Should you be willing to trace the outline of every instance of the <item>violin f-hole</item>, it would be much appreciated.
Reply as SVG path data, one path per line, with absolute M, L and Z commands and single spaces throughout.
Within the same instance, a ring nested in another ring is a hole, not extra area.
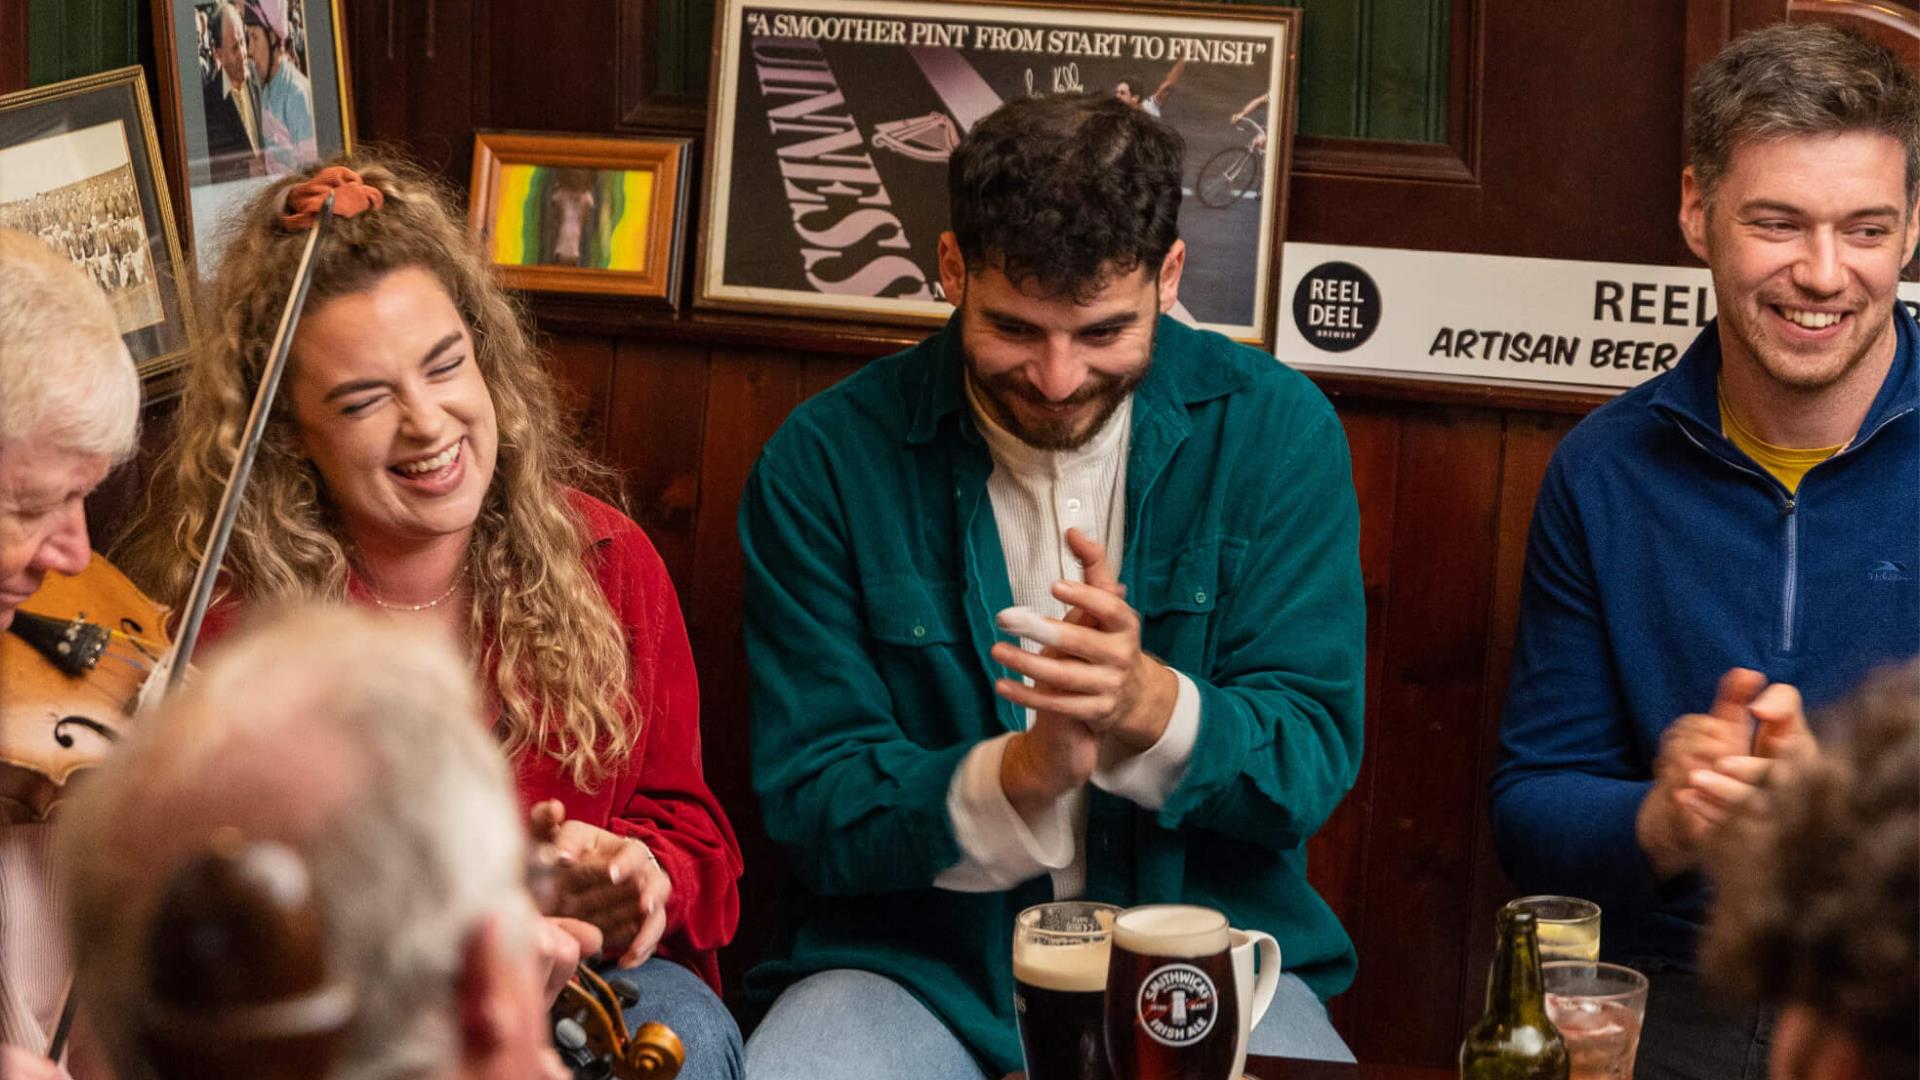
M 68 729 L 77 726 L 93 732 L 108 742 L 117 742 L 120 736 L 116 730 L 88 717 L 71 715 L 62 718 L 54 724 L 52 731 L 55 740 L 63 749 L 72 749 L 75 743 L 75 739 Z

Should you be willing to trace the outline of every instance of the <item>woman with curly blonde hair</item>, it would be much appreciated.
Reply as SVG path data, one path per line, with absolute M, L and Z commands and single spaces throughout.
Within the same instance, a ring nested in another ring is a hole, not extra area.
M 688 1039 L 688 1077 L 738 1075 L 738 1032 L 718 999 L 715 954 L 737 925 L 738 842 L 701 772 L 696 674 L 676 595 L 659 556 L 636 524 L 578 487 L 599 477 L 564 429 L 550 378 L 486 259 L 430 180 L 402 163 L 361 158 L 277 182 L 245 208 L 210 289 L 209 336 L 186 376 L 174 441 L 163 458 L 124 563 L 160 600 L 181 604 L 201 553 L 302 251 L 322 200 L 335 195 L 335 217 L 317 253 L 303 319 L 221 570 L 219 599 L 202 635 L 212 639 L 243 609 L 286 598 L 342 598 L 457 635 L 474 658 L 533 825 L 571 856 L 556 911 L 592 923 L 642 999 L 633 1012 L 668 1021 Z

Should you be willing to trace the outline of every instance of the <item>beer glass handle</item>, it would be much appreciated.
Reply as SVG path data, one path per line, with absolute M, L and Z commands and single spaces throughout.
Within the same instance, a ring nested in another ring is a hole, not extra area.
M 1281 972 L 1281 950 L 1275 938 L 1266 932 L 1254 930 L 1241 930 L 1256 947 L 1257 970 L 1251 1012 L 1251 1026 L 1257 1026 L 1267 1011 L 1277 990 L 1278 979 Z

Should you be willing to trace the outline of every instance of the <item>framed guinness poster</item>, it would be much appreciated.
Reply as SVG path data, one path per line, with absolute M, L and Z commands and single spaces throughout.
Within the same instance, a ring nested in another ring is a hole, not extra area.
M 912 2 L 905 0 L 722 0 L 717 13 L 708 145 L 707 191 L 696 303 L 701 306 L 909 323 L 938 323 L 950 313 L 937 273 L 937 240 L 947 226 L 947 160 L 971 125 L 1014 97 L 1071 92 L 1110 93 L 1176 128 L 1187 145 L 1179 229 L 1189 252 L 1175 316 L 1254 344 L 1272 343 L 1274 278 L 1284 230 L 1297 72 L 1298 10 L 1212 5 L 1119 8 L 1076 3 Z

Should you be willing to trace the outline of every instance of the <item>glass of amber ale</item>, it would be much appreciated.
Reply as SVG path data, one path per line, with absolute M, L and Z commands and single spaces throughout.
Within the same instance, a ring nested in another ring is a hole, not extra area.
M 1102 1010 L 1108 972 L 1111 933 L 1118 906 L 1082 901 L 1065 901 L 1032 906 L 1017 915 L 1013 944 L 1016 1013 L 1028 1080 L 1111 1080 L 1104 1044 Z
M 1105 1002 L 1105 1040 L 1114 1080 L 1229 1080 L 1237 1048 L 1239 1012 L 1227 917 L 1216 910 L 1187 905 L 1153 905 L 1126 909 L 1115 920 Z

